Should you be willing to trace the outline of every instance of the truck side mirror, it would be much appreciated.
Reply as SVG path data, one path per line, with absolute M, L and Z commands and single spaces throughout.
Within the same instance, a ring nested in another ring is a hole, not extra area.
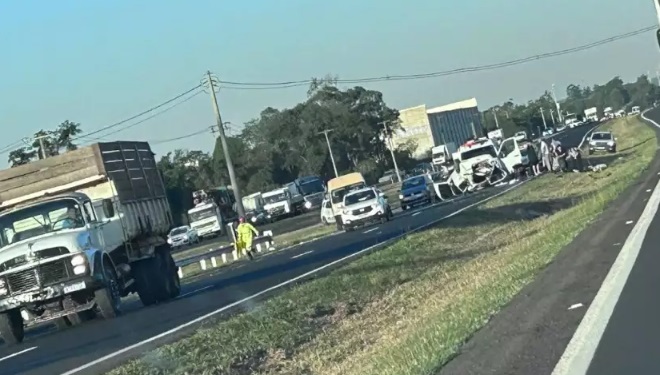
M 112 199 L 107 198 L 102 201 L 102 204 L 103 210 L 105 218 L 111 218 L 115 216 L 115 212 L 114 207 L 112 200 Z

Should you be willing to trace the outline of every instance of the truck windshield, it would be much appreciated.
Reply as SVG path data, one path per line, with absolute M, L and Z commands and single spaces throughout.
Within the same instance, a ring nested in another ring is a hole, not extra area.
M 300 187 L 304 196 L 324 192 L 324 187 L 323 183 L 320 179 L 318 180 L 314 180 L 310 181 L 300 184 Z
M 494 157 L 498 156 L 497 155 L 494 148 L 492 147 L 481 147 L 479 148 L 474 148 L 467 151 L 461 153 L 461 160 L 466 160 L 480 156 L 487 155 Z
M 212 217 L 216 216 L 216 212 L 215 207 L 211 207 L 200 211 L 189 213 L 190 221 L 193 222 L 198 221 Z
M 70 229 L 83 227 L 85 223 L 82 217 L 80 209 L 75 200 L 69 199 L 63 200 L 53 201 L 21 209 L 7 214 L 0 217 L 0 247 L 2 247 L 47 233 L 65 229 Z
M 274 195 L 263 197 L 265 205 L 266 204 L 271 204 L 279 202 L 285 201 L 287 198 L 285 193 L 280 193 Z
M 364 182 L 359 182 L 354 184 L 346 186 L 336 189 L 331 192 L 331 200 L 333 204 L 336 204 L 342 202 L 345 195 L 350 192 L 356 190 L 363 188 L 366 186 Z
M 359 192 L 350 194 L 345 196 L 344 202 L 345 206 L 350 206 L 362 202 L 375 199 L 376 196 L 373 190 L 367 190 Z

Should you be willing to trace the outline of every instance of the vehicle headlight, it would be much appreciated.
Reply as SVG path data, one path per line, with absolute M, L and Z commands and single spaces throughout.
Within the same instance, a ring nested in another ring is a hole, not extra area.
M 6 280 L 5 282 L 4 278 L 0 278 L 0 288 L 4 288 L 6 285 Z
M 399 196 L 399 199 L 403 199 L 404 197 L 401 193 Z
M 80 255 L 75 255 L 75 256 L 71 258 L 71 265 L 75 267 L 76 266 L 84 265 L 85 263 L 85 258 L 84 256 L 79 254 Z
M 608 144 L 608 146 L 614 146 L 614 142 L 613 141 L 609 141 Z
M 252 222 L 255 223 L 257 222 L 257 217 L 255 216 L 254 215 L 251 219 Z
M 73 269 L 73 271 L 75 275 L 79 275 L 84 274 L 87 270 L 87 269 L 85 265 L 78 265 L 80 266 L 75 266 Z
M 312 203 L 308 201 L 306 201 L 304 205 L 304 206 L 306 209 L 310 209 L 312 207 Z

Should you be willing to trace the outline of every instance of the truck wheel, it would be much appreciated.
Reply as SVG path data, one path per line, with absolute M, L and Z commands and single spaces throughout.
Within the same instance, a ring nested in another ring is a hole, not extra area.
M 24 338 L 24 330 L 23 319 L 18 309 L 13 309 L 0 314 L 0 335 L 7 345 L 15 345 L 21 343 Z
M 173 258 L 169 252 L 165 250 L 159 253 L 161 260 L 160 264 L 162 264 L 161 271 L 165 278 L 165 294 L 163 300 L 177 298 L 180 294 L 181 289 L 180 286 L 180 279 L 178 274 L 178 270 Z
M 120 314 L 121 294 L 120 295 L 119 285 L 114 271 L 110 265 L 104 262 L 104 275 L 106 287 L 95 292 L 95 300 L 100 316 L 104 319 L 110 319 L 114 318 Z
M 137 262 L 132 265 L 134 278 L 138 295 L 141 301 L 144 306 L 150 306 L 158 302 L 156 291 L 154 285 L 157 281 L 152 278 L 154 275 L 152 263 L 153 264 L 153 258 L 151 259 L 147 259 Z
M 76 326 L 88 321 L 95 319 L 95 313 L 93 309 L 90 310 L 82 311 L 74 314 L 70 314 L 63 318 L 62 319 L 66 321 L 69 326 Z

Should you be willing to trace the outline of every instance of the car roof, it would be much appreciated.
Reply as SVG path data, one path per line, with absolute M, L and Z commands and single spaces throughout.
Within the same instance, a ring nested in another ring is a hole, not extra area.
M 599 134 L 610 134 L 611 136 L 612 132 L 610 131 L 598 131 L 600 132 L 596 132 L 592 133 L 592 135 Z
M 372 191 L 375 189 L 372 187 L 365 187 L 367 188 L 363 188 L 356 190 L 351 191 L 345 195 L 345 197 L 351 195 L 352 195 L 363 192 L 368 191 Z

